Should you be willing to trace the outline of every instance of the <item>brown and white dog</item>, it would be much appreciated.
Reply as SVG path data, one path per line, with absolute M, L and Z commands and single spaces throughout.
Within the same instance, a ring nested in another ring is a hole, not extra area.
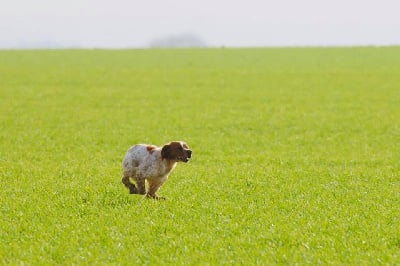
M 186 143 L 181 141 L 174 141 L 165 145 L 161 148 L 153 145 L 139 144 L 132 146 L 127 152 L 123 161 L 123 175 L 122 182 L 129 190 L 130 194 L 139 194 L 156 199 L 162 199 L 156 193 L 167 179 L 169 175 L 176 166 L 177 162 L 188 162 L 192 155 L 192 152 Z M 145 181 L 147 179 L 148 186 L 148 190 L 146 194 Z M 130 178 L 134 180 L 136 184 L 131 183 Z

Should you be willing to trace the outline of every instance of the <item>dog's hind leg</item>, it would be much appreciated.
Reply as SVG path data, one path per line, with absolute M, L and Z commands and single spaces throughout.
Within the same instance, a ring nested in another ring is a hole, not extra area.
M 136 181 L 136 183 L 138 194 L 145 195 L 146 193 L 145 183 L 145 179 L 143 178 L 137 178 Z
M 129 178 L 131 177 L 131 173 L 130 172 L 124 171 L 123 177 L 122 179 L 122 183 L 129 189 L 129 193 L 132 194 L 138 194 L 138 191 L 135 185 L 130 182 Z

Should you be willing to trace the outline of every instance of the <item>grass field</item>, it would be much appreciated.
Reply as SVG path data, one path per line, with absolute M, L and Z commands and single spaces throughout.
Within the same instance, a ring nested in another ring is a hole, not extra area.
M 0 51 L 0 218 L 0 264 L 50 265 L 55 264 L 130 264 L 134 265 L 195 264 L 207 265 L 234 264 L 334 264 L 400 264 L 400 47 L 380 48 L 307 48 L 167 50 L 122 50 Z M 168 200 L 156 201 L 129 194 L 121 182 L 121 161 L 127 149 L 134 143 L 163 144 L 172 140 L 184 140 L 193 148 L 194 156 L 190 164 L 179 164 L 159 193 Z

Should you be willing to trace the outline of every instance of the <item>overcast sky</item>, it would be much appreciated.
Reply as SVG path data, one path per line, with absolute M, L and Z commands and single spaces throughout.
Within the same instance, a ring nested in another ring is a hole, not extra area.
M 263 0 L 248 0 L 242 1 L 224 0 L 102 0 L 0 0 L 0 48 L 58 46 L 65 47 L 112 48 L 145 47 L 155 38 L 186 33 L 194 33 L 211 46 L 280 46 L 335 45 L 400 45 L 400 0 Z

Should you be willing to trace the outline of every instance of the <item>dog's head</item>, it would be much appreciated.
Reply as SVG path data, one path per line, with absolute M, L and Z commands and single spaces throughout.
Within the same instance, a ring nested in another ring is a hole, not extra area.
M 162 158 L 165 159 L 174 161 L 179 162 L 179 161 L 184 162 L 188 162 L 192 155 L 192 151 L 191 151 L 186 143 L 181 141 L 174 141 L 167 144 L 162 147 L 161 154 Z

